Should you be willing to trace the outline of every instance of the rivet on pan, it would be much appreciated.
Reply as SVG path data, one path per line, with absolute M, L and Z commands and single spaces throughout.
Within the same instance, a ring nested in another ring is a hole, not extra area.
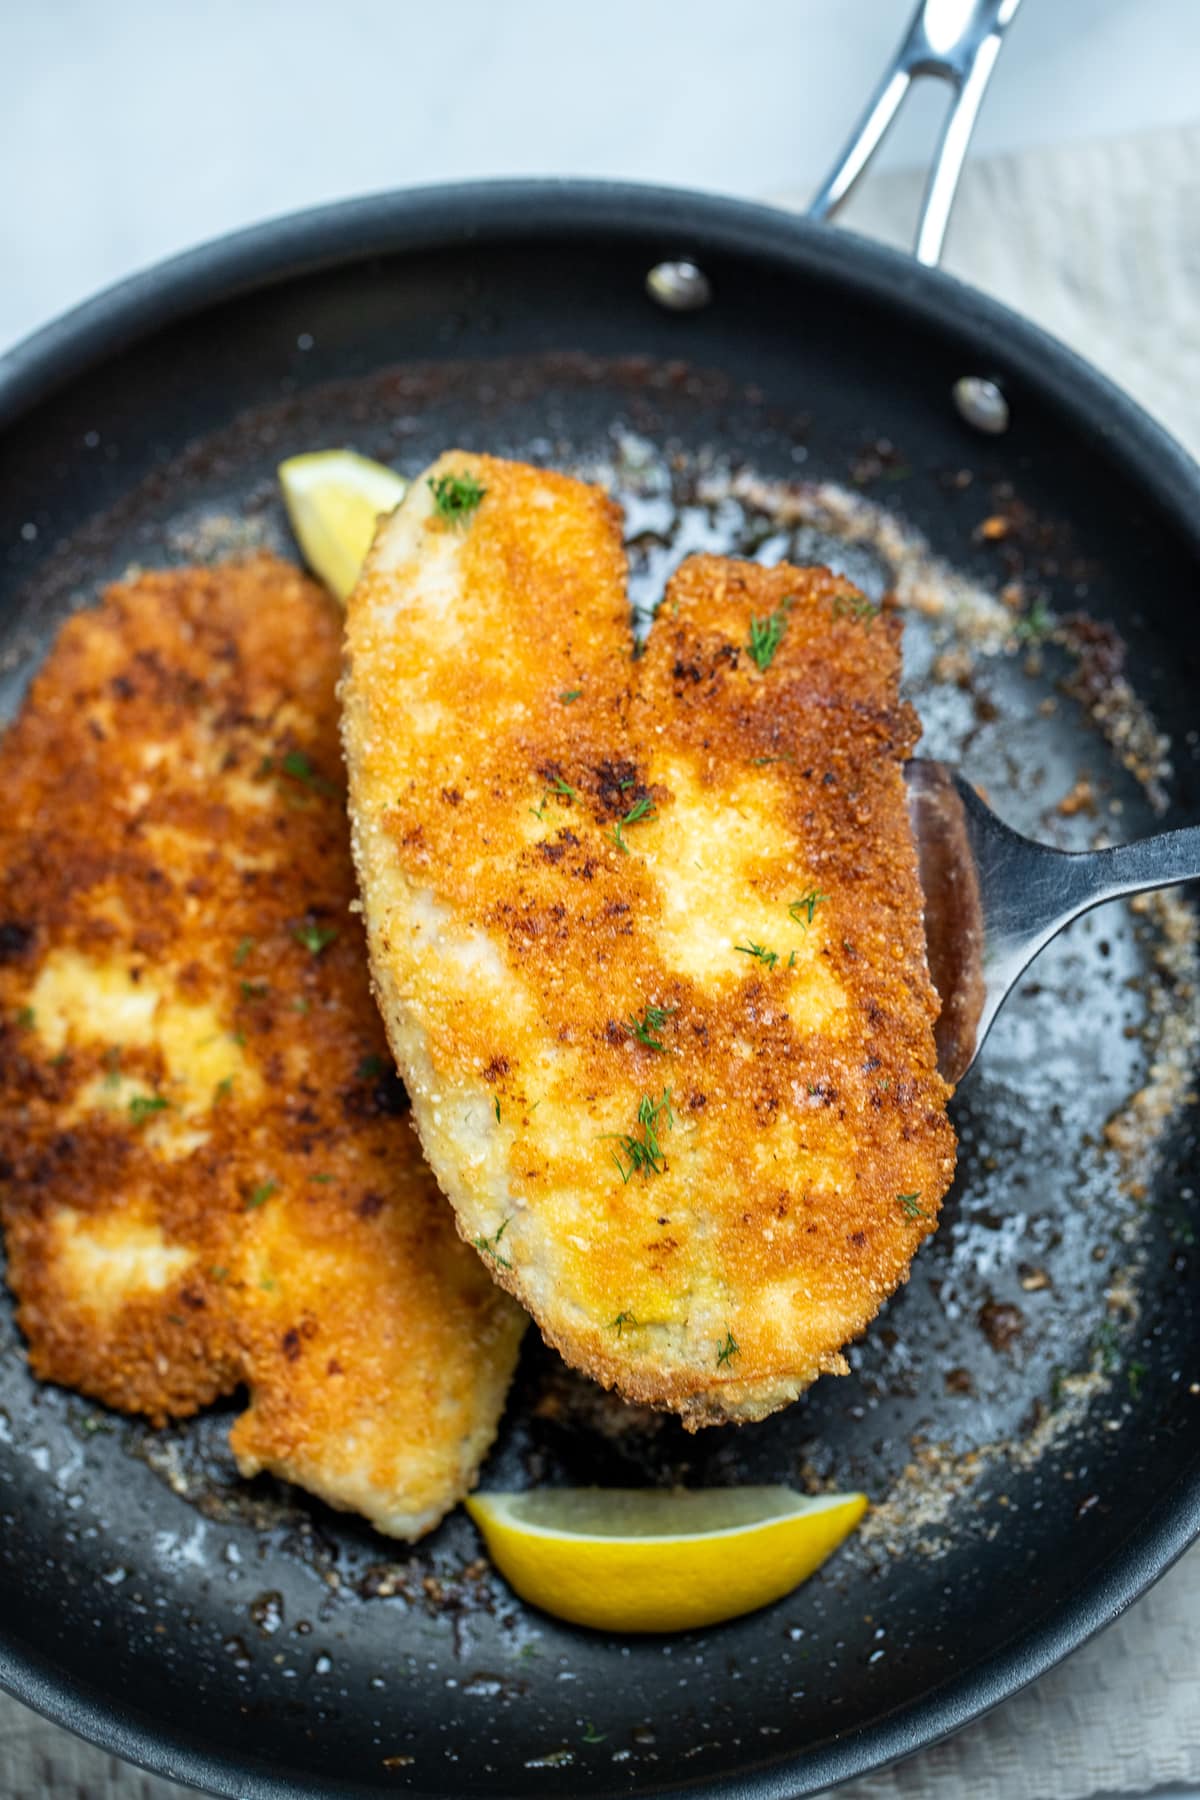
M 976 429 L 990 435 L 999 435 L 1007 431 L 1010 421 L 1010 409 L 1004 394 L 996 382 L 983 377 L 967 376 L 955 381 L 952 392 L 955 405 L 963 420 Z
M 689 261 L 665 261 L 653 267 L 647 275 L 645 286 L 651 298 L 667 309 L 682 312 L 697 310 L 709 304 L 712 298 L 712 289 L 709 280 L 699 267 Z

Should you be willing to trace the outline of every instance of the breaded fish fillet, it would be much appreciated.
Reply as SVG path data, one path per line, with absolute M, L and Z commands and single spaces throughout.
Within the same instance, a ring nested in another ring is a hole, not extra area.
M 468 1238 L 568 1360 L 632 1399 L 679 1411 L 688 1425 L 761 1416 L 791 1400 L 822 1371 L 845 1369 L 840 1352 L 903 1279 L 953 1174 L 954 1144 L 931 1031 L 938 1007 L 926 970 L 920 893 L 900 768 L 917 735 L 916 715 L 898 699 L 900 625 L 828 571 L 691 558 L 672 580 L 642 658 L 633 657 L 618 509 L 595 488 L 529 467 L 455 453 L 442 457 L 383 528 L 349 608 L 344 720 L 354 841 L 377 991 L 427 1154 Z
M 405 1538 L 428 1530 L 470 1485 L 495 1433 L 524 1319 L 455 1236 L 452 1217 L 423 1161 L 371 996 L 353 886 L 337 730 L 341 619 L 329 599 L 288 565 L 263 555 L 235 566 L 144 575 L 65 625 L 0 753 L 0 1199 L 11 1283 L 35 1373 L 162 1423 L 247 1383 L 251 1399 L 231 1438 L 243 1474 L 269 1469 Z

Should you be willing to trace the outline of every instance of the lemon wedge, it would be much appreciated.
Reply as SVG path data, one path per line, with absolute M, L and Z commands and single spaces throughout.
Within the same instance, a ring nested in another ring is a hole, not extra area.
M 291 525 L 309 568 L 342 602 L 347 599 L 357 579 L 374 536 L 379 517 L 393 511 L 403 498 L 408 484 L 388 467 L 350 450 L 330 450 L 299 455 L 285 460 L 277 470 Z
M 866 1496 L 857 1493 L 807 1497 L 781 1485 L 705 1490 L 543 1489 L 520 1493 L 484 1493 L 465 1501 L 497 1569 L 524 1600 L 573 1623 L 614 1632 L 667 1632 L 702 1627 L 754 1610 L 783 1596 L 814 1572 L 850 1533 L 867 1507 Z

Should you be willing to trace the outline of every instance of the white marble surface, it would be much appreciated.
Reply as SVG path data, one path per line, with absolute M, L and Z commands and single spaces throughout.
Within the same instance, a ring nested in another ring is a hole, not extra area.
M 575 173 L 649 179 L 759 195 L 816 183 L 905 27 L 912 0 L 685 0 L 612 0 L 589 8 L 558 0 L 290 0 L 286 6 L 243 0 L 0 0 L 0 64 L 9 76 L 0 122 L 0 349 L 120 275 L 230 228 L 316 202 L 406 183 L 513 173 Z M 981 153 L 1200 118 L 1200 0 L 1027 0 L 1010 33 L 975 139 Z M 893 166 L 917 161 L 935 129 L 940 90 L 928 83 L 884 152 Z

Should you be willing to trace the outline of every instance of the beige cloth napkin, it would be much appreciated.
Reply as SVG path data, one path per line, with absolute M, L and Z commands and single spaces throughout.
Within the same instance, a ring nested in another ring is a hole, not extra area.
M 996 158 L 967 169 L 948 247 L 947 266 L 1035 319 L 1100 366 L 1200 454 L 1200 126 Z M 1078 1800 L 1097 1794 L 1141 1794 L 1168 1781 L 1200 1784 L 1200 1545 L 1111 1629 L 1036 1684 L 949 1742 L 841 1790 L 845 1800 Z M 25 1800 L 184 1800 L 184 1789 L 130 1769 L 0 1696 L 0 1798 Z M 905 245 L 922 183 L 903 173 L 877 179 L 856 202 L 850 217 L 854 227 Z

